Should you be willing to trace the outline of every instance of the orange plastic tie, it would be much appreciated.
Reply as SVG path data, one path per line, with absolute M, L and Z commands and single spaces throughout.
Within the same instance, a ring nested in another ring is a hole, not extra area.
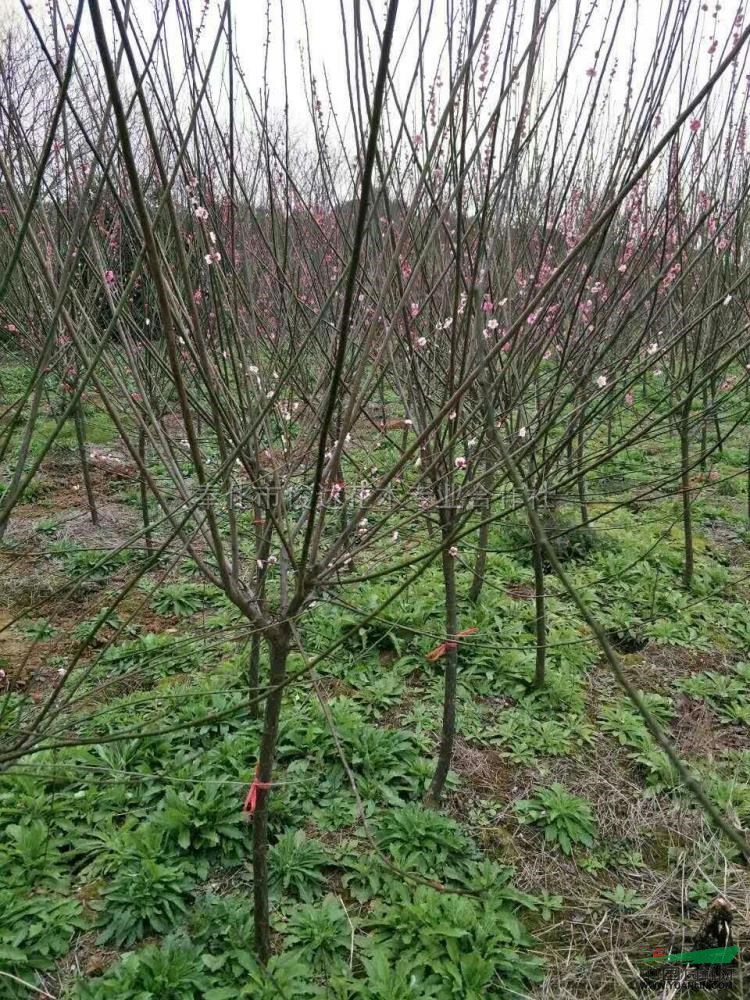
M 255 812 L 257 801 L 257 794 L 259 790 L 269 790 L 273 787 L 273 782 L 262 782 L 258 780 L 259 764 L 256 767 L 255 776 L 249 788 L 243 807 L 243 812 L 252 816 Z
M 446 652 L 456 650 L 458 647 L 457 639 L 476 633 L 479 630 L 475 626 L 456 633 L 455 638 L 447 640 L 439 645 L 425 655 L 426 660 L 430 662 L 434 662 L 441 658 Z

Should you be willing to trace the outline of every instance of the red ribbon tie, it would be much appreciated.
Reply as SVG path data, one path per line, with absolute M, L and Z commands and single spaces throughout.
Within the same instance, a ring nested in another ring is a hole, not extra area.
M 479 630 L 475 627 L 471 627 L 460 632 L 456 633 L 455 637 L 442 643 L 426 654 L 425 659 L 430 662 L 434 662 L 442 657 L 446 652 L 458 649 L 458 644 L 457 639 L 463 637 L 476 633 Z
M 258 780 L 259 765 L 257 765 L 254 778 L 249 788 L 243 807 L 243 812 L 252 816 L 255 812 L 257 801 L 257 794 L 259 790 L 269 790 L 273 787 L 273 782 L 262 782 Z

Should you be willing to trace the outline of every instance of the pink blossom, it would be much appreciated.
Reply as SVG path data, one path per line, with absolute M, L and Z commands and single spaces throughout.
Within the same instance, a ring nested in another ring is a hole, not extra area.
M 625 396 L 625 402 L 627 406 L 632 406 L 634 401 L 634 397 L 632 393 L 628 392 Z
M 696 133 L 700 130 L 701 126 L 701 122 L 699 119 L 695 118 L 690 121 L 689 127 L 691 132 Z
M 594 78 L 597 74 L 597 70 L 593 67 L 591 67 L 586 70 L 586 76 L 590 78 Z
M 202 290 L 198 287 L 193 293 L 192 297 L 195 304 L 200 304 L 203 299 L 203 294 Z
M 114 271 L 110 269 L 105 271 L 104 276 L 105 280 L 108 285 L 114 284 L 116 280 L 116 276 Z
M 200 221 L 204 221 L 208 219 L 209 214 L 207 209 L 203 206 L 199 206 L 195 208 L 194 213 L 195 218 Z
M 451 546 L 448 551 L 448 553 L 452 558 L 456 558 L 459 554 L 459 549 L 455 546 Z
M 465 469 L 467 465 L 467 461 L 465 457 L 461 456 L 456 457 L 454 464 L 457 469 Z

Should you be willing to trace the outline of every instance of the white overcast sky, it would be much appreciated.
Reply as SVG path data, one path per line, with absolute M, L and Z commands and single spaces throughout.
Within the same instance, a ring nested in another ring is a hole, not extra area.
M 301 63 L 309 57 L 325 108 L 328 103 L 324 90 L 327 82 L 336 110 L 345 118 L 349 110 L 341 12 L 342 3 L 350 25 L 355 0 L 267 0 L 270 11 L 270 47 L 267 64 L 271 103 L 281 115 L 284 98 L 284 68 L 281 14 L 284 10 L 286 65 L 289 83 L 289 116 L 293 130 L 309 129 L 307 86 Z M 670 0 L 583 0 L 579 4 L 584 17 L 591 11 L 591 25 L 584 34 L 574 65 L 573 79 L 585 90 L 587 68 L 596 64 L 596 52 L 603 38 L 614 38 L 614 53 L 619 65 L 611 86 L 611 98 L 616 104 L 623 92 L 632 51 L 636 54 L 635 84 L 652 54 L 659 25 L 667 9 L 679 6 Z M 233 0 L 236 45 L 250 90 L 255 96 L 261 92 L 266 40 L 266 0 Z M 719 43 L 716 60 L 730 35 L 738 4 L 682 0 L 686 21 L 692 25 L 697 17 L 700 36 L 696 57 L 690 60 L 689 72 L 694 75 L 692 91 L 707 78 L 712 60 L 708 50 L 714 35 Z M 398 87 L 411 75 L 417 47 L 407 39 L 408 27 L 420 5 L 424 14 L 432 5 L 435 17 L 426 56 L 429 70 L 437 70 L 448 31 L 445 11 L 460 5 L 461 0 L 401 0 L 394 55 L 405 45 L 401 74 L 396 76 Z M 549 82 L 555 79 L 557 53 L 567 47 L 576 0 L 558 0 L 547 30 L 542 76 Z M 491 36 L 493 53 L 499 48 L 508 0 L 498 0 Z M 147 32 L 154 25 L 153 0 L 132 0 L 132 5 Z M 0 0 L 0 24 L 8 24 L 21 10 L 23 0 Z M 533 0 L 521 0 L 518 7 L 524 12 L 518 22 L 522 38 L 527 31 Z M 219 5 L 217 0 L 210 0 L 210 21 L 204 36 L 204 47 L 210 43 Z M 33 0 L 31 7 L 37 17 L 44 19 L 47 0 Z M 371 0 L 382 27 L 386 5 L 384 0 Z M 613 31 L 610 10 L 624 11 L 617 33 Z M 178 60 L 179 46 L 174 24 L 168 28 L 175 44 L 169 46 Z M 196 19 L 203 5 L 201 0 L 190 0 Z M 368 4 L 362 0 L 363 20 L 369 22 Z M 108 0 L 99 0 L 106 16 Z M 572 87 L 570 100 L 575 102 L 576 86 Z M 59 0 L 64 5 L 73 6 L 70 0 Z M 485 6 L 479 3 L 480 16 Z M 374 31 L 368 33 L 374 43 Z

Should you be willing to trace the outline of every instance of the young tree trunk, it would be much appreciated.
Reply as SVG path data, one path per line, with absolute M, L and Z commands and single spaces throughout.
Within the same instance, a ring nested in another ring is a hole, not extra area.
M 74 422 L 79 455 L 91 522 L 95 527 L 99 522 L 98 512 L 90 474 L 90 468 L 86 449 L 85 420 L 81 403 L 79 401 L 74 410 Z
M 475 556 L 471 585 L 468 594 L 468 599 L 473 603 L 477 603 L 481 595 L 485 577 L 487 558 L 487 552 L 489 544 L 490 525 L 487 518 L 495 486 L 495 478 L 489 472 L 492 460 L 488 455 L 485 467 L 488 473 L 487 488 L 487 495 L 489 499 L 485 509 L 480 507 L 483 519 L 478 531 L 478 545 Z
M 483 521 L 479 528 L 478 537 L 478 545 L 475 557 L 471 584 L 468 594 L 468 599 L 473 603 L 477 603 L 481 595 L 485 574 L 487 558 L 487 549 L 489 541 L 489 523 Z
M 256 631 L 251 635 L 250 653 L 248 665 L 247 679 L 250 702 L 249 709 L 249 716 L 253 719 L 258 719 L 260 715 L 260 705 L 257 699 L 259 694 L 260 676 L 260 663 L 261 641 L 260 633 Z
M 265 965 L 271 956 L 271 934 L 269 909 L 268 862 L 268 820 L 269 790 L 262 786 L 271 782 L 284 691 L 281 686 L 285 680 L 290 641 L 289 625 L 281 624 L 267 638 L 270 662 L 268 695 L 266 699 L 264 725 L 260 747 L 257 774 L 258 787 L 253 823 L 254 922 L 255 942 L 258 959 Z
M 584 467 L 585 462 L 584 447 L 584 425 L 582 417 L 578 429 L 576 447 L 576 461 L 577 485 L 579 500 L 579 506 L 582 528 L 589 528 L 589 518 Z
M 681 483 L 683 522 L 684 546 L 684 563 L 683 580 L 686 588 L 690 588 L 692 584 L 694 568 L 694 554 L 691 499 L 690 468 L 689 420 L 691 405 L 691 401 L 687 400 L 684 405 L 679 428 L 681 456 Z
M 153 541 L 150 523 L 147 483 L 141 470 L 139 473 L 139 485 L 141 512 L 143 525 L 145 533 L 145 546 L 148 553 L 153 552 Z M 141 427 L 138 437 L 138 451 L 139 459 L 144 468 L 146 464 L 146 436 L 145 432 Z
M 544 686 L 546 665 L 546 635 L 547 631 L 546 612 L 546 600 L 544 588 L 544 566 L 543 549 L 541 541 L 532 524 L 533 544 L 533 563 L 535 587 L 535 609 L 536 613 L 535 622 L 536 653 L 535 664 L 534 687 L 539 690 Z
M 716 441 L 717 449 L 719 456 L 723 458 L 724 452 L 723 444 L 724 438 L 721 429 L 719 411 L 716 405 L 716 397 L 717 387 L 712 381 L 712 389 L 710 402 L 713 415 L 713 423 Z
M 451 763 L 456 731 L 457 655 L 456 635 L 458 630 L 458 617 L 454 558 L 449 554 L 448 547 L 444 546 L 442 554 L 442 563 L 445 593 L 446 641 L 443 710 L 441 736 L 435 772 L 425 799 L 426 805 L 435 806 L 440 802 Z M 444 537 L 450 533 L 444 530 Z

